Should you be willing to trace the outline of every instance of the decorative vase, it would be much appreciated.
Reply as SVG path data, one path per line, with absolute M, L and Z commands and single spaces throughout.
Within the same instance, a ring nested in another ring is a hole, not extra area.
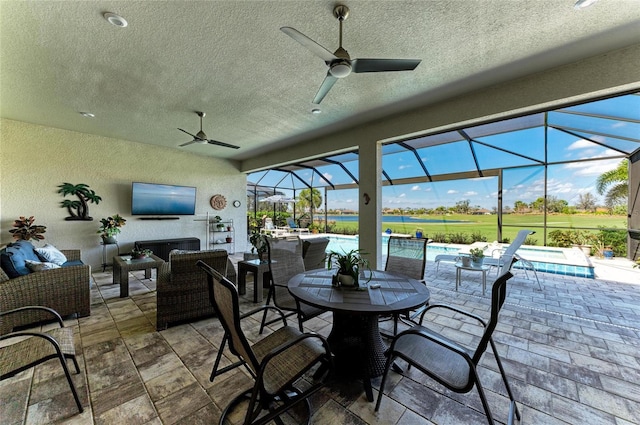
M 104 236 L 103 234 L 102 238 L 103 244 L 107 245 L 108 244 L 115 244 L 117 243 L 117 239 L 116 236 Z
M 357 286 L 357 283 L 352 275 L 338 273 L 338 280 L 342 286 L 351 287 Z
M 423 232 L 421 231 L 416 231 L 415 235 L 417 239 L 418 237 L 420 240 L 423 236 Z
M 227 243 L 231 243 L 232 242 L 232 238 L 230 237 L 226 237 L 226 241 Z
M 473 258 L 472 256 L 471 263 L 473 267 L 481 268 L 483 264 L 483 258 Z
M 147 257 L 147 255 L 145 254 L 139 254 L 137 255 L 132 255 L 132 259 L 143 259 Z
M 469 267 L 471 264 L 471 257 L 466 256 L 462 256 L 461 259 L 462 265 L 465 267 Z

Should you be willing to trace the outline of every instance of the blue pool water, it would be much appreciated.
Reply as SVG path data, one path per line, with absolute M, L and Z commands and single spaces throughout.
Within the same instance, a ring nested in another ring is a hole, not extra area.
M 538 247 L 536 248 L 521 248 L 517 252 L 533 264 L 536 271 L 579 277 L 591 278 L 595 278 L 594 269 L 590 266 L 575 264 L 571 264 L 571 260 L 567 258 L 561 249 L 553 248 Z M 326 235 L 330 241 L 326 249 L 328 251 L 348 251 L 358 249 L 358 236 Z M 444 246 L 437 244 L 429 244 L 427 250 L 427 262 L 433 262 L 436 256 L 440 254 L 458 254 L 460 247 L 454 246 Z M 382 239 L 382 252 L 386 253 L 388 249 L 388 244 L 389 236 L 383 234 Z M 518 262 L 513 267 L 519 268 Z

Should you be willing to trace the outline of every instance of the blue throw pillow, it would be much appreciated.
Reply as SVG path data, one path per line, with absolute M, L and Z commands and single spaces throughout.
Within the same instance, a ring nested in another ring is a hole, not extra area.
M 8 245 L 0 255 L 0 265 L 5 272 L 11 279 L 31 273 L 31 271 L 27 266 L 26 261 L 41 261 L 39 257 L 35 253 L 33 245 L 27 241 L 18 241 Z

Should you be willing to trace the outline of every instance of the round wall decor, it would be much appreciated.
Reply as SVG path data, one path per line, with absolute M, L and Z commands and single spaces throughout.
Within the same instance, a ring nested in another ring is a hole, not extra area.
M 240 207 L 241 203 L 239 200 L 234 200 L 232 204 L 233 206 L 237 208 Z
M 219 194 L 215 194 L 217 195 L 212 196 L 210 200 L 210 204 L 213 209 L 216 210 L 221 210 L 225 208 L 227 203 L 226 199 L 223 195 Z

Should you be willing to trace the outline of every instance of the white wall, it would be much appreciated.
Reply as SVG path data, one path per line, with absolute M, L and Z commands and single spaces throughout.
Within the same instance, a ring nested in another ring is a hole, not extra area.
M 246 176 L 238 171 L 236 164 L 230 161 L 190 154 L 182 151 L 35 125 L 3 118 L 0 123 L 0 245 L 12 242 L 10 231 L 14 220 L 20 216 L 35 216 L 37 224 L 46 225 L 45 241 L 63 249 L 68 248 L 82 249 L 82 260 L 96 268 L 102 264 L 102 247 L 97 233 L 100 218 L 118 213 L 128 220 L 118 238 L 122 253 L 129 251 L 136 240 L 159 239 L 181 237 L 198 237 L 205 249 L 205 222 L 194 221 L 194 216 L 181 216 L 179 220 L 147 221 L 131 216 L 131 181 L 137 181 L 190 186 L 197 187 L 196 215 L 210 213 L 234 220 L 236 231 L 236 252 L 244 252 L 246 241 Z M 89 214 L 94 221 L 66 221 L 69 212 L 60 205 L 65 198 L 58 191 L 57 186 L 65 182 L 76 184 L 85 183 L 103 199 L 99 204 L 89 204 Z M 223 194 L 227 200 L 227 207 L 220 211 L 212 210 L 208 200 L 215 194 Z M 241 201 L 241 208 L 235 208 L 230 204 L 236 199 Z M 109 255 L 113 255 L 115 249 L 109 249 Z

